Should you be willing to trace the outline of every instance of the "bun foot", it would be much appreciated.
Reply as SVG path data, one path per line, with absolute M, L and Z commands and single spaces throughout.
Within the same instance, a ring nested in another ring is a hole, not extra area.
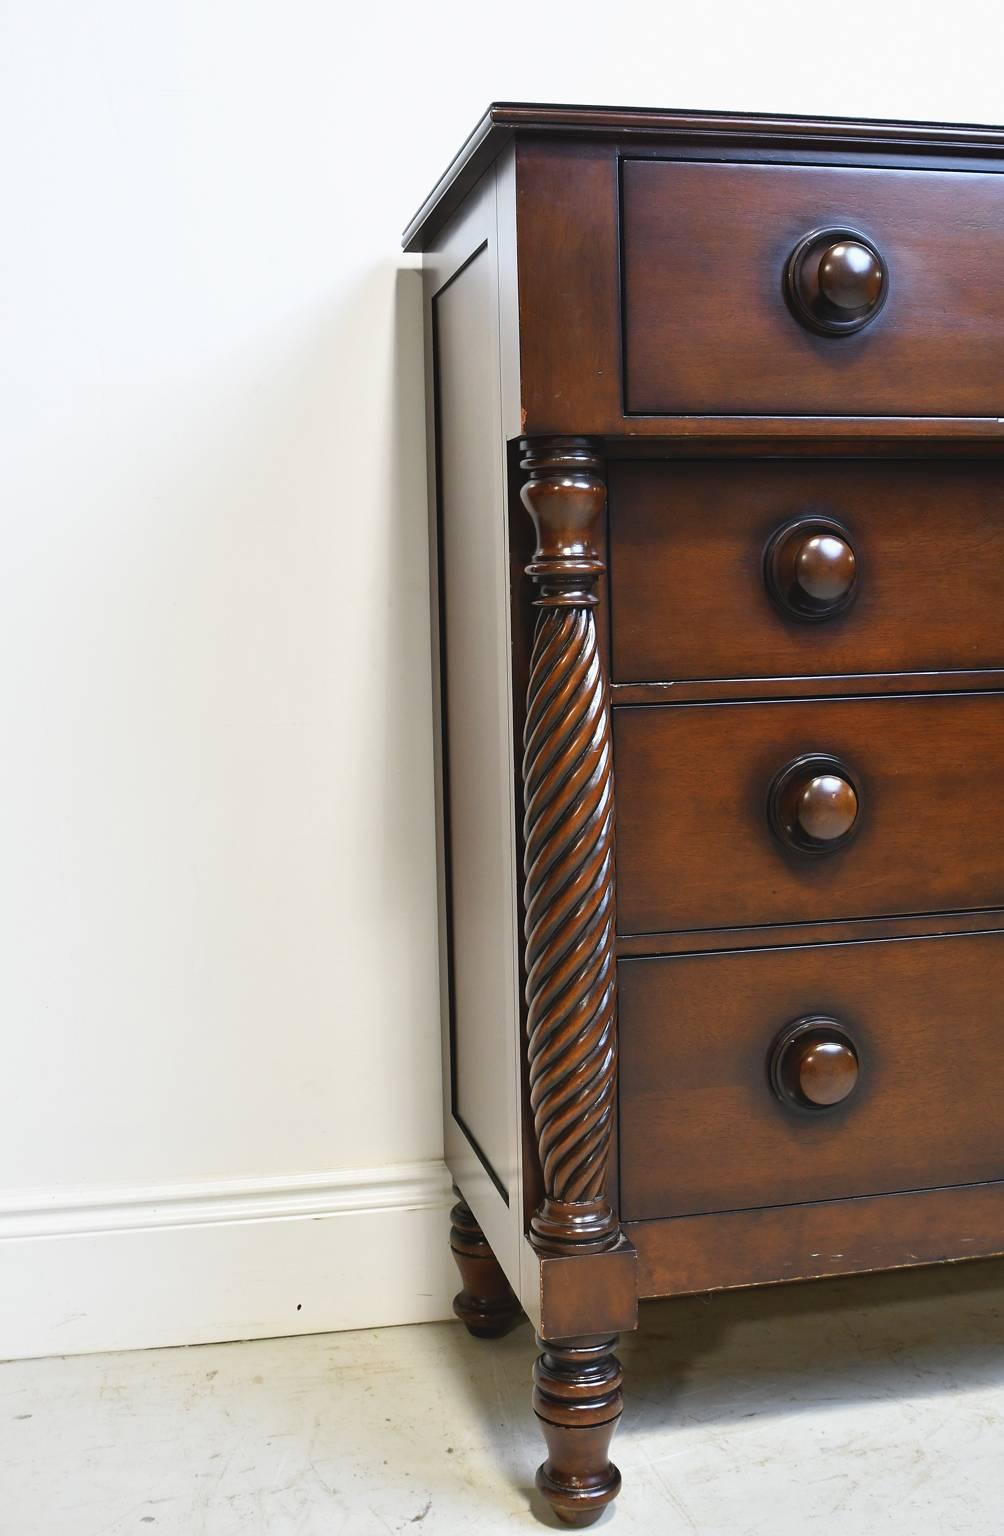
M 623 1406 L 621 1367 L 612 1351 L 615 1337 L 564 1341 L 560 1344 L 539 1340 L 542 1351 L 534 1370 L 533 1406 L 543 1429 L 549 1455 L 537 1473 L 536 1484 L 562 1522 L 571 1526 L 591 1525 L 620 1491 L 621 1475 L 609 1458 L 609 1445 Z
M 496 1339 L 509 1332 L 521 1316 L 520 1305 L 469 1207 L 461 1199 L 451 1212 L 450 1247 L 461 1275 L 463 1288 L 454 1299 L 453 1310 L 472 1336 L 483 1339 Z
M 611 1462 L 608 1466 L 613 1478 L 599 1484 L 570 1488 L 567 1484 L 555 1482 L 549 1473 L 550 1461 L 538 1468 L 536 1479 L 537 1489 L 547 1498 L 559 1520 L 570 1527 L 583 1528 L 591 1525 L 598 1520 L 606 1507 L 620 1492 L 621 1478 L 618 1469 Z

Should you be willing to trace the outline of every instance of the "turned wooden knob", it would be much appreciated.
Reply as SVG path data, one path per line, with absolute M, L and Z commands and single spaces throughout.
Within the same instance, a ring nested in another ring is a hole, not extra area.
M 764 578 L 768 591 L 775 603 L 786 615 L 802 620 L 818 621 L 832 618 L 847 608 L 856 596 L 858 580 L 858 563 L 849 532 L 833 518 L 805 514 L 785 524 L 772 535 L 765 550 Z
M 848 1097 L 856 1085 L 858 1076 L 858 1058 L 852 1046 L 844 1041 L 833 1039 L 821 1039 L 805 1046 L 795 1053 L 795 1068 L 799 1090 L 808 1101 L 817 1106 L 823 1107 L 839 1103 Z
M 803 1110 L 825 1110 L 844 1102 L 856 1088 L 860 1070 L 858 1050 L 846 1027 L 828 1017 L 814 1016 L 799 1020 L 782 1031 L 775 1042 L 770 1059 L 770 1076 L 775 1091 L 785 1103 Z
M 822 773 L 815 775 L 799 787 L 794 798 L 794 818 L 804 835 L 817 841 L 828 842 L 844 837 L 853 825 L 857 815 L 857 796 L 852 784 L 839 773 Z
M 856 828 L 860 809 L 860 793 L 848 769 L 835 758 L 821 754 L 809 754 L 788 765 L 774 780 L 769 795 L 769 818 L 774 831 L 785 843 L 804 851 L 824 852 L 835 850 L 848 840 Z
M 875 246 L 861 234 L 846 229 L 828 229 L 807 234 L 792 251 L 785 272 L 785 292 L 792 310 L 801 323 L 823 335 L 841 335 L 858 330 L 875 318 L 885 299 L 888 285 L 884 262 Z
M 797 549 L 794 561 L 794 576 L 799 589 L 812 599 L 825 603 L 844 597 L 853 585 L 856 564 L 854 551 L 846 540 L 832 534 L 820 533 L 807 538 Z
M 881 261 L 875 249 L 861 240 L 840 240 L 825 249 L 819 260 L 817 272 L 819 293 L 826 301 L 838 309 L 857 314 L 873 311 L 881 295 L 884 277 Z

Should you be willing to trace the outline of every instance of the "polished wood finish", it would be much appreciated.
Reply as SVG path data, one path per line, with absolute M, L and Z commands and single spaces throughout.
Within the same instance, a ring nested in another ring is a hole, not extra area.
M 995 932 L 1004 930 L 1004 910 L 990 909 L 982 911 L 818 922 L 763 925 L 617 936 L 617 952 L 620 958 L 711 953 L 741 949 L 768 949 L 797 944 L 836 944 L 964 933 Z
M 534 1400 L 549 1446 L 537 1483 L 562 1520 L 593 1521 L 620 1486 L 608 1449 L 622 1400 L 614 1337 L 636 1325 L 638 1298 L 1004 1253 L 1004 1141 L 997 1128 L 1004 1078 L 1004 823 L 995 803 L 1004 749 L 1004 130 L 506 104 L 492 106 L 406 232 L 410 248 L 423 248 L 432 478 L 447 1162 L 463 1194 L 452 1226 L 465 1322 L 490 1335 L 510 1323 L 518 1299 L 541 1341 Z
M 611 673 L 615 683 L 754 678 L 761 680 L 804 676 L 816 694 L 821 674 L 860 675 L 860 684 L 845 691 L 868 691 L 868 678 L 880 674 L 999 668 L 1004 658 L 1004 474 L 998 464 L 816 463 L 766 461 L 723 463 L 614 462 L 609 465 L 611 602 L 614 617 Z M 770 594 L 771 541 L 780 529 L 795 529 L 794 549 L 799 548 L 798 520 L 822 517 L 840 526 L 854 551 L 856 574 L 854 602 L 843 612 L 812 624 L 779 611 Z
M 798 782 L 796 795 L 793 802 L 793 824 L 801 835 L 799 846 L 817 848 L 822 844 L 828 851 L 844 841 L 857 823 L 860 799 L 847 771 L 834 760 L 832 770 L 820 770 L 820 761 L 810 758 L 813 776 Z M 800 773 L 807 771 L 802 764 Z
M 795 415 L 781 413 L 721 414 L 690 413 L 679 415 L 623 415 L 597 419 L 593 437 L 608 449 L 619 433 L 629 435 L 632 454 L 668 459 L 709 457 L 715 459 L 746 458 L 751 453 L 767 456 L 859 458 L 863 446 L 877 458 L 901 458 L 905 452 L 919 459 L 977 456 L 996 458 L 1004 451 L 1004 418 L 993 416 L 945 416 L 818 414 Z M 558 422 L 569 414 L 552 408 L 547 415 Z
M 527 1239 L 539 1271 L 539 1307 L 534 1308 L 540 1319 L 538 1331 L 543 1338 L 564 1339 L 582 1336 L 597 1331 L 621 1333 L 635 1329 L 638 1319 L 638 1293 L 637 1256 L 631 1243 L 622 1233 L 614 1246 L 595 1254 L 583 1253 L 576 1247 L 569 1247 L 560 1254 L 542 1253 Z
M 621 962 L 621 1211 L 627 1221 L 867 1195 L 1004 1178 L 1004 1134 L 999 1115 L 1004 1027 L 1004 938 L 991 934 Z M 855 1091 L 823 1112 L 801 1113 L 778 1097 L 770 1081 L 777 1036 L 802 1021 L 823 1014 L 830 1022 L 828 1036 L 851 1041 L 860 1066 Z
M 799 406 L 799 411 L 694 412 L 673 417 L 625 415 L 622 393 L 620 171 L 626 154 L 643 158 L 668 150 L 675 160 L 700 166 L 727 155 L 735 165 L 848 168 L 864 154 L 890 171 L 977 173 L 996 165 L 997 130 L 947 130 L 895 124 L 846 124 L 834 121 L 501 106 L 492 109 L 407 232 L 410 248 L 435 248 L 459 197 L 475 198 L 487 180 L 485 165 L 496 163 L 500 215 L 510 207 L 508 165 L 515 163 L 519 297 L 506 313 L 521 341 L 512 407 L 505 406 L 506 435 L 528 432 L 662 439 L 665 451 L 700 451 L 711 444 L 727 454 L 743 439 L 755 450 L 801 442 L 815 451 L 853 452 L 855 443 L 868 441 L 880 452 L 906 442 L 914 452 L 950 451 L 956 443 L 1002 445 L 1004 424 L 993 409 L 975 416 L 944 409 L 865 412 L 858 402 L 842 413 Z M 778 275 L 776 296 L 794 331 L 801 329 L 785 307 Z M 499 295 L 508 305 L 511 295 L 503 283 Z M 792 226 L 790 244 L 805 231 Z
M 879 1196 L 760 1208 L 673 1219 L 625 1223 L 625 1228 L 638 1252 L 640 1293 L 642 1297 L 680 1295 L 919 1266 L 942 1262 L 1004 1255 L 1004 1180 L 990 1183 Z
M 768 793 L 768 816 L 772 829 L 781 842 L 799 851 L 819 854 L 833 852 L 845 846 L 858 827 L 861 807 L 861 792 L 849 769 L 837 757 L 809 753 L 801 756 L 785 766 L 777 776 Z
M 484 1234 L 466 1203 L 460 1199 L 451 1212 L 450 1248 L 461 1275 L 462 1289 L 453 1300 L 453 1311 L 474 1337 L 489 1339 L 498 1338 L 510 1330 L 522 1315 L 519 1303 Z
M 797 1065 L 797 1087 L 802 1099 L 814 1109 L 827 1108 L 846 1100 L 857 1084 L 859 1065 L 857 1054 L 851 1044 L 832 1040 L 822 1040 L 808 1048 L 800 1055 Z
M 961 670 L 946 672 L 845 674 L 760 678 L 690 679 L 679 682 L 662 682 L 610 684 L 610 696 L 614 707 L 620 704 L 713 703 L 735 703 L 786 699 L 907 696 L 940 692 L 952 693 L 995 692 L 1004 688 L 1004 669 L 969 671 Z
M 1000 330 L 1004 325 L 1004 184 L 997 175 L 871 168 L 701 164 L 652 160 L 626 160 L 623 167 L 626 400 L 629 413 L 901 414 L 999 415 L 1001 398 Z M 889 266 L 888 298 L 863 329 L 837 337 L 815 334 L 794 318 L 783 291 L 782 276 L 792 245 L 839 210 L 848 210 L 857 229 Z M 707 252 L 716 253 L 709 272 Z
M 616 275 L 616 230 L 619 193 L 618 160 L 605 145 L 534 144 L 518 151 L 519 319 L 521 382 L 520 430 L 538 433 L 567 431 L 567 421 L 596 423 L 600 429 L 620 430 L 623 414 L 620 362 L 620 293 Z M 548 219 L 540 219 L 536 211 L 547 207 Z
M 904 150 L 912 155 L 937 152 L 948 163 L 1004 155 L 1004 130 L 984 125 L 956 125 L 801 116 L 670 111 L 625 107 L 599 107 L 521 103 L 492 103 L 403 232 L 402 245 L 409 251 L 429 249 L 445 222 L 516 135 L 563 140 L 591 138 L 625 144 L 657 142 L 678 152 L 687 148 L 718 153 L 724 146 L 737 153 L 754 146 L 756 155 L 768 159 L 779 150 L 804 156 L 814 152 L 870 154 Z
M 607 683 L 593 611 L 604 566 L 596 547 L 607 495 L 600 462 L 587 439 L 555 438 L 526 444 L 522 500 L 533 521 L 537 546 L 525 572 L 536 585 L 538 615 L 529 667 L 523 757 L 526 971 L 529 1085 L 545 1199 L 531 1219 L 530 1239 L 543 1264 L 554 1257 L 610 1255 L 615 1301 L 624 1300 L 620 1277 L 634 1270 L 607 1194 L 607 1171 L 614 1123 L 617 1059 L 612 747 Z M 585 1336 L 545 1343 L 553 1322 L 542 1299 L 542 1351 L 534 1373 L 534 1408 L 544 1430 L 549 1456 L 537 1471 L 537 1485 L 562 1521 L 579 1527 L 592 1523 L 620 1489 L 620 1475 L 609 1459 L 609 1443 L 622 1407 L 620 1366 L 611 1352 L 614 1338 Z
M 801 239 L 790 256 L 785 272 L 785 293 L 795 318 L 810 329 L 822 335 L 834 337 L 851 334 L 873 321 L 879 312 L 888 292 L 888 277 L 883 259 L 873 244 L 856 231 L 828 229 L 809 233 Z
M 555 439 L 532 445 L 521 463 L 528 476 L 521 497 L 533 520 L 538 545 L 526 572 L 537 585 L 539 610 L 530 665 L 523 758 L 526 962 L 529 1082 L 545 1195 L 530 1227 L 541 1252 L 561 1252 L 570 1245 L 587 1252 L 615 1245 L 619 1230 L 605 1190 L 616 1086 L 616 968 L 614 950 L 613 772 L 609 704 L 592 611 L 602 565 L 593 542 L 606 501 L 599 460 L 582 439 Z
M 805 621 L 821 622 L 835 617 L 850 605 L 858 590 L 858 563 L 851 536 L 846 528 L 834 519 L 818 515 L 797 516 L 772 534 L 764 554 L 764 582 L 769 594 L 783 615 Z
M 618 1492 L 622 1481 L 618 1469 L 609 1459 L 609 1446 L 623 1407 L 621 1366 L 613 1352 L 616 1336 L 549 1342 L 538 1338 L 541 1352 L 534 1370 L 533 1407 L 542 1425 L 549 1455 L 536 1474 L 537 1488 L 546 1496 L 560 1519 L 571 1527 L 592 1524 Z
M 1004 777 L 1004 694 L 980 694 L 725 705 L 688 705 L 614 710 L 614 734 L 620 794 L 618 824 L 618 923 L 624 933 L 894 915 L 996 907 L 1004 904 L 1004 819 L 995 812 L 996 787 Z M 790 764 L 818 751 L 841 763 L 855 789 L 860 809 L 850 837 L 830 852 L 792 847 L 770 831 L 769 809 L 775 777 Z
M 856 1088 L 860 1071 L 860 1058 L 852 1033 L 838 1021 L 824 1016 L 810 1016 L 786 1027 L 775 1042 L 770 1056 L 770 1075 L 772 1085 L 781 1103 L 815 1114 L 844 1102 Z

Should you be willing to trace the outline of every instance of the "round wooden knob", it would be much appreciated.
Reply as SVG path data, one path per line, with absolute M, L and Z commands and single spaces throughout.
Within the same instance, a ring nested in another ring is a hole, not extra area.
M 846 596 L 854 582 L 856 561 L 853 549 L 846 540 L 834 534 L 818 533 L 806 539 L 798 546 L 794 560 L 794 578 L 800 590 L 809 598 L 820 603 L 830 603 Z
M 846 1027 L 830 1017 L 812 1016 L 798 1020 L 784 1029 L 775 1041 L 770 1060 L 770 1074 L 773 1087 L 782 1101 L 793 1107 L 808 1111 L 818 1111 L 833 1108 L 848 1099 L 857 1086 L 860 1070 L 858 1049 Z
M 852 784 L 838 773 L 815 774 L 798 791 L 794 800 L 795 819 L 805 836 L 820 842 L 829 842 L 844 837 L 851 829 L 857 816 L 857 796 Z
M 786 523 L 771 536 L 765 552 L 764 577 L 768 591 L 776 604 L 787 616 L 812 621 L 829 619 L 844 611 L 855 598 L 858 584 L 858 563 L 848 530 L 834 519 L 806 514 Z
M 773 829 L 782 841 L 799 850 L 813 852 L 832 851 L 844 845 L 856 830 L 860 809 L 860 793 L 849 770 L 835 758 L 822 754 L 809 754 L 788 765 L 775 779 L 771 787 L 768 803 L 769 817 Z
M 824 1107 L 839 1103 L 846 1099 L 856 1086 L 858 1075 L 858 1059 L 854 1050 L 847 1042 L 834 1039 L 819 1039 L 801 1048 L 796 1054 L 796 1069 L 798 1086 L 803 1096 L 813 1105 Z
M 857 314 L 873 311 L 881 296 L 884 278 L 881 262 L 876 251 L 870 246 L 859 240 L 840 240 L 824 249 L 818 265 L 818 285 L 820 294 L 828 303 L 841 310 Z
M 888 285 L 885 265 L 876 247 L 860 233 L 844 229 L 828 229 L 807 234 L 796 246 L 789 259 L 785 273 L 785 292 L 792 310 L 801 323 L 823 335 L 843 335 L 858 330 L 875 318 L 885 299 Z

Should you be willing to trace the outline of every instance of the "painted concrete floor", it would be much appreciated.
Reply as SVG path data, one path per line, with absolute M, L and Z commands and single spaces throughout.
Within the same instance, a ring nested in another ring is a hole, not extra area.
M 0 1365 L 0 1531 L 5 1536 L 343 1536 L 494 1536 L 552 1525 L 531 1484 L 540 1446 L 527 1401 L 533 1342 L 526 1324 L 496 1344 L 476 1342 L 456 1323 Z M 629 1398 L 615 1449 L 625 1480 L 622 1496 L 594 1530 L 656 1536 L 999 1536 L 1004 1523 L 1004 1261 L 644 1306 L 640 1332 L 622 1343 Z

